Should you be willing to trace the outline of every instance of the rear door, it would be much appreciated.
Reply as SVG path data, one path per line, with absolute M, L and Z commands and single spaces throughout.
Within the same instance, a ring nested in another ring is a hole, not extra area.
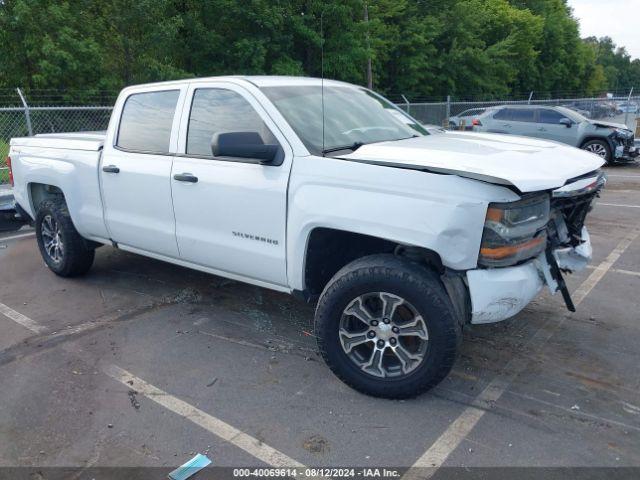
M 114 112 L 100 167 L 101 184 L 105 210 L 105 219 L 111 239 L 119 244 L 152 253 L 177 258 L 179 254 L 175 234 L 170 178 L 173 159 L 177 144 L 177 130 L 180 118 L 178 114 L 186 93 L 186 86 L 159 86 L 128 94 L 119 111 Z
M 174 161 L 171 182 L 176 225 L 176 232 L 181 259 L 216 270 L 228 276 L 286 286 L 286 267 L 285 244 L 287 201 L 287 189 L 293 154 L 285 138 L 254 96 L 242 87 L 226 82 L 193 83 L 189 89 L 180 131 L 179 154 Z M 217 157 L 212 154 L 212 140 L 216 134 L 225 132 L 256 132 L 265 144 L 279 144 L 284 152 L 284 159 L 280 165 L 263 165 L 258 160 L 243 158 Z
M 535 109 L 531 108 L 511 108 L 510 119 L 511 128 L 509 133 L 516 135 L 527 136 L 535 136 L 537 129 L 537 125 L 535 121 Z
M 513 109 L 505 107 L 500 109 L 493 114 L 490 119 L 484 122 L 487 124 L 485 128 L 487 132 L 496 133 L 512 133 L 513 127 L 511 120 L 511 114 Z

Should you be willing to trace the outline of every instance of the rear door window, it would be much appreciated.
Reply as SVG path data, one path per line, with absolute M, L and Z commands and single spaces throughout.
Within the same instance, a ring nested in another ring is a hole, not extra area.
M 504 108 L 495 113 L 493 117 L 493 118 L 499 120 L 511 120 L 511 113 L 513 109 L 508 108 Z
M 131 151 L 160 154 L 168 154 L 173 121 L 180 92 L 179 90 L 170 90 L 168 91 L 148 92 L 132 94 L 126 99 L 121 116 L 116 146 L 120 148 Z
M 522 122 L 535 122 L 535 109 L 511 109 L 511 121 Z

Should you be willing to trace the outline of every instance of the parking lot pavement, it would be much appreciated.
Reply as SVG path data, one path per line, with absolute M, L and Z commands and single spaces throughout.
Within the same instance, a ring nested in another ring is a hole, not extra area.
M 107 247 L 98 250 L 95 266 L 84 279 L 58 279 L 45 268 L 29 229 L 0 237 L 0 444 L 0 466 L 178 466 L 197 452 L 206 453 L 219 466 L 303 464 L 318 466 L 410 466 L 414 465 L 499 466 L 640 466 L 640 362 L 638 313 L 640 304 L 640 167 L 608 168 L 609 184 L 588 220 L 594 247 L 593 266 L 567 280 L 579 303 L 576 314 L 567 312 L 559 296 L 542 295 L 513 320 L 499 324 L 466 328 L 460 356 L 452 374 L 437 389 L 414 400 L 392 401 L 370 398 L 350 390 L 330 373 L 319 358 L 312 333 L 313 309 L 288 296 L 151 260 Z

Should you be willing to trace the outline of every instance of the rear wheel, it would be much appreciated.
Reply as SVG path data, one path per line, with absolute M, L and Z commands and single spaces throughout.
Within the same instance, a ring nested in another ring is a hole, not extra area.
M 595 154 L 599 156 L 605 160 L 605 161 L 610 162 L 612 157 L 611 150 L 607 142 L 602 140 L 592 140 L 585 143 L 581 148 L 585 150 Z
M 375 255 L 354 261 L 336 274 L 321 296 L 316 313 L 316 331 L 319 347 L 327 364 L 338 377 L 353 388 L 370 395 L 388 398 L 404 398 L 413 397 L 431 388 L 445 378 L 453 366 L 461 332 L 450 300 L 437 274 L 417 264 L 392 255 Z
M 77 231 L 72 222 L 64 198 L 44 200 L 38 207 L 35 222 L 37 243 L 41 254 L 48 268 L 59 276 L 70 277 L 81 275 L 87 272 L 92 266 L 95 254 L 94 249 L 89 247 L 84 239 Z

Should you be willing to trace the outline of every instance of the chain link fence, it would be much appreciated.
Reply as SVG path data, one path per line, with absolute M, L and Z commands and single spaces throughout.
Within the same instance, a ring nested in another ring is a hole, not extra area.
M 16 90 L 0 92 L 0 185 L 9 182 L 8 170 L 6 159 L 9 149 L 10 138 L 47 133 L 52 133 L 106 130 L 113 107 L 109 105 L 77 105 L 66 103 L 72 101 L 58 94 L 34 92 L 34 102 L 30 105 L 29 98 Z M 99 99 L 111 103 L 116 96 L 110 95 Z
M 109 92 L 98 97 L 80 96 L 83 101 L 78 102 L 75 97 L 64 92 L 46 93 L 35 93 L 25 96 L 16 90 L 0 92 L 0 184 L 8 183 L 8 169 L 6 162 L 10 138 L 15 137 L 48 133 L 106 130 L 116 96 L 116 92 Z M 633 96 L 628 91 L 626 95 L 619 93 L 602 98 L 578 98 L 571 96 L 554 99 L 535 99 L 533 93 L 527 99 L 509 100 L 455 101 L 448 97 L 446 101 L 424 102 L 410 102 L 404 95 L 398 105 L 422 123 L 436 125 L 451 129 L 470 129 L 473 117 L 487 108 L 502 105 L 533 105 L 564 106 L 580 113 L 588 118 L 625 124 L 635 132 L 640 118 L 640 95 Z M 98 105 L 86 105 L 87 100 L 101 103 Z
M 542 99 L 508 100 L 500 99 L 485 101 L 454 101 L 450 99 L 438 102 L 423 102 L 417 103 L 407 102 L 397 104 L 422 123 L 436 125 L 451 129 L 471 129 L 473 118 L 484 112 L 487 108 L 505 105 L 522 105 L 563 106 L 577 112 L 590 119 L 626 124 L 629 128 L 635 131 L 640 117 L 640 96 L 626 95 L 614 95 L 604 98 L 579 98 L 573 97 L 550 99 Z

